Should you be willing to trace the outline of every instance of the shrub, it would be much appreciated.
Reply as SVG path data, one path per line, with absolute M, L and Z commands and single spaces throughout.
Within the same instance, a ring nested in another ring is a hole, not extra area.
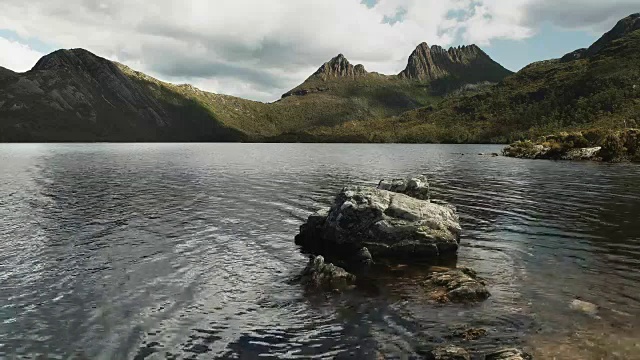
M 603 143 L 603 142 L 609 133 L 609 132 L 603 129 L 589 129 L 591 130 L 584 131 L 582 134 L 585 139 L 589 142 L 590 146 L 596 146 Z
M 622 135 L 624 146 L 626 150 L 629 157 L 632 158 L 637 158 L 640 154 L 640 146 L 638 138 L 638 134 L 636 130 L 627 130 Z
M 602 143 L 602 148 L 599 153 L 599 156 L 605 161 L 618 161 L 624 158 L 626 154 L 626 150 L 624 146 L 624 143 L 620 137 L 615 134 L 611 133 L 606 137 Z
M 562 140 L 562 142 L 566 144 L 568 148 L 582 148 L 589 147 L 590 143 L 588 139 L 584 137 L 582 133 L 573 133 L 566 135 Z

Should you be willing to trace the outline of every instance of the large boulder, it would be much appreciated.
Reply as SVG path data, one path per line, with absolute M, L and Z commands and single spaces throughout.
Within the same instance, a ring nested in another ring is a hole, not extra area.
M 458 217 L 454 207 L 432 203 L 427 200 L 415 198 L 401 193 L 372 187 L 358 186 L 350 186 L 344 188 L 337 196 L 331 209 L 324 209 L 310 216 L 307 222 L 301 226 L 300 232 L 296 237 L 296 244 L 301 245 L 305 251 L 315 254 L 345 258 L 353 257 L 365 246 L 373 258 L 399 258 L 416 261 L 430 259 L 436 257 L 455 254 L 458 248 L 461 230 Z M 417 182 L 411 182 L 405 187 L 381 183 L 381 187 L 390 188 L 397 191 L 404 191 L 425 198 L 424 185 Z
M 487 290 L 485 281 L 479 277 L 476 272 L 469 268 L 463 267 L 442 272 L 436 272 L 430 275 L 426 282 L 422 285 L 429 291 L 431 299 L 438 302 L 446 303 L 450 302 L 463 303 L 469 303 L 481 301 L 490 297 L 490 292 Z
M 597 147 L 583 148 L 576 148 L 570 149 L 564 154 L 561 157 L 562 160 L 594 160 L 598 155 L 602 147 Z

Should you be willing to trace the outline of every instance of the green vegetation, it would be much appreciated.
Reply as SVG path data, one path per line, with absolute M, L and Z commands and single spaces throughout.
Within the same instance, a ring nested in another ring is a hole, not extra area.
M 536 141 L 526 140 L 515 142 L 503 150 L 504 155 L 512 157 L 525 158 L 536 158 L 560 160 L 564 159 L 569 160 L 580 159 L 599 160 L 611 162 L 626 161 L 640 162 L 640 129 L 629 129 L 617 131 L 611 131 L 603 129 L 592 129 L 581 132 L 563 133 L 538 138 Z

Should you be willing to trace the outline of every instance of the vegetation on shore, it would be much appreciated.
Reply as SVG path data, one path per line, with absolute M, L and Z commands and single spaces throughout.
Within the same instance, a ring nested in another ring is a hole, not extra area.
M 556 135 L 540 137 L 535 141 L 528 140 L 518 141 L 505 148 L 503 152 L 505 156 L 536 159 L 535 158 L 561 160 L 576 160 L 580 159 L 613 162 L 627 161 L 640 162 L 640 129 L 628 129 L 617 131 L 612 131 L 601 129 L 592 129 L 581 132 L 562 132 Z

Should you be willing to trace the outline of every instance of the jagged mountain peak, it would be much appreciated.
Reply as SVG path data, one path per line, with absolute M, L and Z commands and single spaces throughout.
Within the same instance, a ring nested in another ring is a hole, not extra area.
M 313 76 L 318 76 L 324 79 L 335 77 L 349 77 L 353 78 L 366 75 L 367 73 L 363 65 L 359 64 L 354 66 L 348 61 L 344 55 L 340 53 L 329 61 L 323 64 L 316 72 Z
M 451 47 L 447 50 L 440 46 L 436 45 L 430 46 L 425 42 L 419 44 L 409 57 L 407 67 L 398 75 L 403 78 L 425 81 L 436 80 L 450 75 L 454 75 L 462 69 L 469 66 L 474 63 L 495 68 L 496 72 L 500 73 L 503 77 L 510 72 L 495 62 L 475 44 L 455 47 Z
M 413 51 L 412 55 L 416 54 L 425 53 L 447 53 L 451 54 L 462 53 L 484 53 L 478 46 L 474 44 L 468 45 L 460 45 L 456 47 L 450 47 L 447 49 L 439 45 L 435 45 L 429 46 L 427 42 L 422 42 Z
M 38 61 L 32 69 L 32 71 L 61 69 L 91 69 L 101 65 L 114 66 L 112 62 L 96 55 L 87 50 L 79 48 L 74 49 L 61 49 L 44 56 Z

